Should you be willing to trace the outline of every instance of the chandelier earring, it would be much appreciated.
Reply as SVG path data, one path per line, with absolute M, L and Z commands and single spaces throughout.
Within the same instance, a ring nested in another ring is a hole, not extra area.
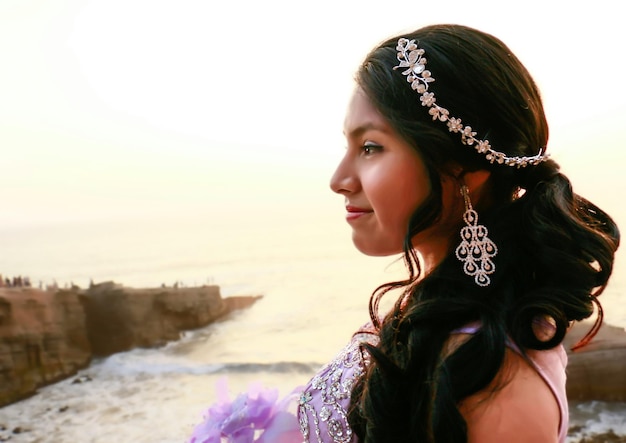
M 474 277 L 475 283 L 480 286 L 488 286 L 491 281 L 489 275 L 495 273 L 495 265 L 492 259 L 498 252 L 495 244 L 492 240 L 488 238 L 488 231 L 486 227 L 478 223 L 478 215 L 472 206 L 469 195 L 469 191 L 466 185 L 461 185 L 461 193 L 464 199 L 465 211 L 462 217 L 466 225 L 460 230 L 461 242 L 456 249 L 455 253 L 457 258 L 463 263 L 463 270 L 466 275 Z

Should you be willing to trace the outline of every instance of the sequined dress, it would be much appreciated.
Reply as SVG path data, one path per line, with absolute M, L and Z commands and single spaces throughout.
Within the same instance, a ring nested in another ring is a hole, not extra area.
M 373 335 L 365 333 L 360 333 L 355 335 L 349 344 L 307 384 L 300 398 L 298 409 L 298 418 L 304 442 L 311 443 L 349 443 L 358 441 L 348 424 L 347 413 L 350 402 L 350 395 L 355 383 L 365 370 L 368 360 L 367 354 L 361 353 L 360 344 L 366 341 L 373 344 Z
M 357 333 L 343 350 L 314 376 L 304 388 L 298 388 L 281 400 L 277 401 L 278 393 L 270 391 L 257 391 L 241 394 L 231 402 L 224 393 L 219 401 L 208 409 L 202 421 L 195 428 L 188 443 L 246 442 L 253 443 L 357 443 L 358 439 L 349 426 L 347 418 L 351 393 L 357 381 L 363 374 L 369 363 L 368 353 L 362 351 L 360 345 L 365 342 L 376 344 L 376 335 L 367 332 L 372 326 L 367 324 Z M 559 406 L 560 420 L 558 442 L 565 443 L 568 429 L 568 413 L 565 386 L 565 371 L 567 356 L 562 345 L 546 351 L 526 350 L 529 361 L 551 390 Z M 474 334 L 481 326 L 469 325 L 451 333 Z M 521 351 L 509 342 L 509 347 L 517 353 Z
M 300 397 L 298 407 L 298 421 L 305 443 L 357 443 L 358 439 L 349 426 L 347 418 L 351 392 L 357 379 L 362 375 L 369 361 L 366 353 L 361 352 L 359 345 L 365 341 L 375 343 L 374 335 L 365 333 L 360 333 L 355 335 L 349 344 L 328 364 L 319 371 L 305 387 Z M 565 443 L 568 426 L 568 409 L 565 388 L 565 368 L 568 361 L 563 346 L 558 346 L 549 351 L 529 351 L 528 355 L 533 366 L 549 387 L 558 403 L 561 417 L 558 439 L 559 443 Z M 474 333 L 477 328 L 471 327 L 454 331 L 460 333 Z M 514 351 L 520 352 L 515 346 L 510 346 Z

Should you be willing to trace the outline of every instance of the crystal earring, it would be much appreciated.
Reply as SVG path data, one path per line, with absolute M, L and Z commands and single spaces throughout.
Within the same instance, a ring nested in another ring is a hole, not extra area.
M 491 281 L 489 275 L 495 272 L 495 265 L 491 258 L 495 257 L 498 251 L 494 242 L 488 238 L 488 229 L 483 225 L 478 224 L 478 214 L 472 207 L 467 186 L 462 184 L 461 189 L 461 193 L 464 199 L 465 211 L 463 215 L 463 219 L 466 225 L 460 230 L 461 242 L 456 249 L 455 253 L 457 258 L 463 262 L 463 269 L 466 274 L 474 277 L 475 283 L 480 286 L 488 286 Z

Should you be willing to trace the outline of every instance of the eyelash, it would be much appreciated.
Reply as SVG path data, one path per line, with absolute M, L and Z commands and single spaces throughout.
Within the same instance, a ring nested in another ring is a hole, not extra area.
M 377 152 L 381 151 L 383 147 L 380 145 L 373 143 L 370 142 L 369 144 L 367 143 L 363 145 L 361 149 L 365 155 L 371 155 L 375 152 Z

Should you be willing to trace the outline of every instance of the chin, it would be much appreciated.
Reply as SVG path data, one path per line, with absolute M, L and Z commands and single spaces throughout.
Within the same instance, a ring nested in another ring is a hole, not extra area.
M 371 242 L 363 241 L 353 237 L 353 241 L 354 245 L 358 251 L 365 255 L 373 257 L 383 257 L 395 255 L 403 253 L 403 249 L 401 245 L 396 248 L 392 248 L 387 245 L 373 244 Z

